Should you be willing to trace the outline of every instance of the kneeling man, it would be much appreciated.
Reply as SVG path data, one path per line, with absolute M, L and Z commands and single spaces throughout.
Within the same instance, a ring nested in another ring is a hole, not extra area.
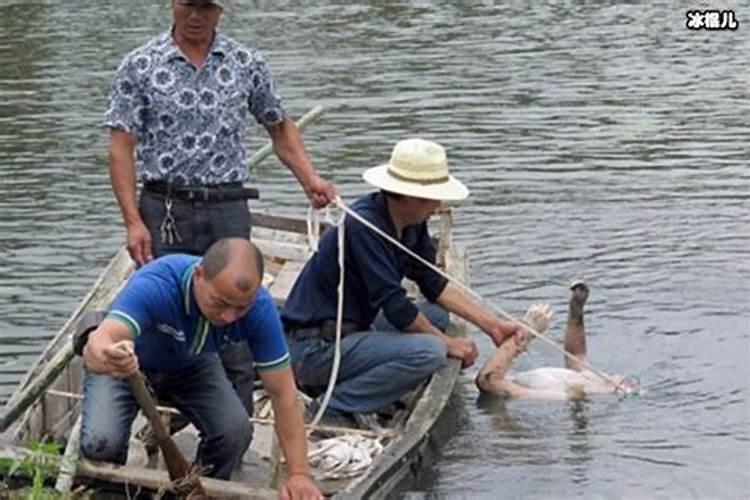
M 438 369 L 448 355 L 461 360 L 464 367 L 475 362 L 477 351 L 472 339 L 447 336 L 448 312 L 453 312 L 473 323 L 490 336 L 497 346 L 519 331 L 515 325 L 487 311 L 461 290 L 352 217 L 347 217 L 345 223 L 345 275 L 341 362 L 337 382 L 328 408 L 371 426 L 373 414 L 393 403 Z M 443 202 L 462 200 L 469 195 L 466 187 L 449 174 L 445 150 L 435 142 L 408 138 L 395 146 L 389 163 L 366 170 L 364 180 L 380 190 L 358 199 L 351 208 L 383 231 L 429 262 L 435 262 L 436 253 L 426 223 Z M 339 274 L 337 232 L 335 228 L 325 234 L 316 253 L 301 271 L 282 312 L 295 374 L 300 387 L 311 396 L 322 395 L 327 385 L 333 360 Z M 404 276 L 415 281 L 429 303 L 415 304 L 408 298 L 402 284 Z
M 307 460 L 306 438 L 288 353 L 277 311 L 268 291 L 262 287 L 263 259 L 256 246 L 244 238 L 229 238 L 213 243 L 203 258 L 181 254 L 164 256 L 144 266 L 133 275 L 115 300 L 105 320 L 90 334 L 83 351 L 86 367 L 82 413 L 81 448 L 83 457 L 125 464 L 132 423 L 139 408 L 125 378 L 140 369 L 145 375 L 157 397 L 170 402 L 200 431 L 201 441 L 196 462 L 209 470 L 208 475 L 228 480 L 251 441 L 252 431 L 246 410 L 226 375 L 217 352 L 229 342 L 247 342 L 264 386 L 272 398 L 278 436 L 287 461 L 288 477 L 284 490 L 290 498 L 322 498 L 310 475 Z M 134 352 L 122 346 L 134 342 Z

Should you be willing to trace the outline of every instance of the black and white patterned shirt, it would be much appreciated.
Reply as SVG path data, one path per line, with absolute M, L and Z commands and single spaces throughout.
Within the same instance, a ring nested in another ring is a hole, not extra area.
M 196 69 L 181 52 L 174 42 L 170 31 L 152 39 L 126 56 L 115 74 L 104 122 L 105 126 L 134 134 L 137 139 L 136 151 L 139 181 L 163 181 L 182 186 L 201 186 L 243 181 L 247 178 L 246 153 L 242 143 L 249 113 L 262 125 L 274 125 L 284 120 L 287 115 L 280 96 L 274 92 L 273 81 L 265 62 L 259 52 L 245 47 L 230 38 L 217 33 L 204 63 L 200 69 Z

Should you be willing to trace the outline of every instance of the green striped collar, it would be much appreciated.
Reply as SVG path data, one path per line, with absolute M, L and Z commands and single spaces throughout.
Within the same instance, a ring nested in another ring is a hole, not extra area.
M 197 316 L 197 321 L 195 324 L 195 333 L 192 344 L 189 352 L 194 355 L 201 353 L 205 345 L 210 329 L 210 322 L 203 316 L 198 308 L 193 289 L 193 279 L 195 270 L 201 261 L 199 260 L 185 270 L 181 277 L 181 286 L 183 302 L 185 313 L 188 317 Z
M 181 277 L 181 287 L 183 298 L 183 303 L 185 310 L 185 312 L 189 317 L 192 313 L 191 308 L 193 301 L 193 279 L 195 268 L 201 263 L 198 261 L 185 269 Z M 195 306 L 197 312 L 200 314 L 197 310 L 197 302 Z

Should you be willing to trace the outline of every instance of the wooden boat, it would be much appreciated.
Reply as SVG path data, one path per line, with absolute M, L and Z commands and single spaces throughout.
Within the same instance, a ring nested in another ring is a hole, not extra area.
M 82 360 L 72 355 L 71 334 L 78 319 L 87 311 L 106 308 L 133 270 L 133 264 L 123 247 L 111 260 L 90 291 L 25 376 L 1 414 L 4 443 L 0 447 L 0 458 L 18 459 L 28 453 L 27 443 L 49 441 L 68 445 L 65 457 L 49 457 L 53 461 L 63 462 L 57 484 L 69 489 L 71 480 L 96 490 L 96 498 L 123 497 L 151 497 L 154 492 L 171 492 L 171 484 L 162 460 L 152 458 L 148 464 L 135 464 L 130 461 L 124 466 L 92 462 L 77 457 L 79 413 L 83 372 Z M 386 433 L 344 428 L 322 428 L 327 435 L 354 436 L 377 440 L 384 447 L 365 469 L 349 477 L 317 480 L 325 494 L 337 498 L 385 498 L 390 492 L 414 479 L 420 465 L 435 446 L 435 433 L 459 373 L 459 362 L 451 359 L 421 387 L 414 391 L 404 408 L 393 417 Z M 231 482 L 202 478 L 201 483 L 212 498 L 263 499 L 278 498 L 277 486 L 284 479 L 271 419 L 256 405 L 254 440 L 240 468 Z M 283 302 L 310 252 L 307 242 L 307 223 L 303 220 L 253 213 L 253 240 L 265 254 L 267 275 L 265 280 L 276 301 Z M 465 281 L 468 274 L 465 253 L 451 240 L 452 214 L 448 209 L 440 214 L 440 231 L 437 239 L 439 264 L 457 279 Z M 179 432 L 174 438 L 186 451 L 195 444 L 196 438 Z M 450 334 L 464 335 L 464 321 L 453 317 Z M 311 447 L 319 439 L 320 431 L 311 434 Z M 416 285 L 405 283 L 410 293 L 416 293 Z

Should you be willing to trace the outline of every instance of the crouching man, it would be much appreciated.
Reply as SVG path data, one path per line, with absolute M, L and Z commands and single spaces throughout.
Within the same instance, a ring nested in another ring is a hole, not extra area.
M 126 459 L 131 427 L 139 407 L 125 378 L 139 370 L 144 373 L 158 399 L 170 402 L 199 430 L 201 438 L 195 462 L 213 477 L 228 480 L 251 441 L 252 431 L 247 412 L 226 376 L 216 352 L 229 342 L 247 342 L 264 386 L 272 399 L 280 445 L 287 460 L 288 478 L 281 494 L 291 498 L 322 498 L 310 475 L 307 459 L 307 447 L 302 415 L 296 401 L 296 390 L 288 352 L 277 311 L 267 290 L 262 287 L 263 259 L 257 248 L 245 238 L 221 239 L 211 246 L 203 258 L 180 254 L 162 257 L 139 269 L 116 298 L 105 320 L 90 334 L 83 350 L 86 367 L 82 413 L 81 452 L 86 458 L 123 464 Z M 134 342 L 134 350 L 122 347 Z

